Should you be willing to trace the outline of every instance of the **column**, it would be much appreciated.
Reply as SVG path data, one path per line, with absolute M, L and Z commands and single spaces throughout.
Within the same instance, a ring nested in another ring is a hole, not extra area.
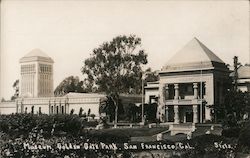
M 54 112 L 52 113 L 57 114 L 56 111 L 57 107 L 56 109 L 56 102 L 54 100 L 54 110 L 53 108 Z
M 179 122 L 179 112 L 178 105 L 174 105 L 174 122 L 175 124 L 179 124 L 180 120 Z
M 64 108 L 64 113 L 67 114 L 67 106 L 66 108 L 67 104 L 65 101 Z
M 197 83 L 193 83 L 194 95 L 194 99 L 197 99 L 198 97 L 198 84 Z
M 57 113 L 61 114 L 62 112 L 61 108 L 62 110 L 61 102 L 60 100 L 59 107 L 59 112 Z
M 178 84 L 174 84 L 175 94 L 174 99 L 177 100 L 178 100 L 179 96 L 179 85 Z
M 165 86 L 165 98 L 166 100 L 169 99 L 169 88 L 167 83 Z
M 53 113 L 51 111 L 51 105 L 49 100 L 49 114 Z
M 165 119 L 167 123 L 168 121 L 168 105 L 165 105 Z
M 198 114 L 197 105 L 193 105 L 193 123 L 198 123 Z
M 206 82 L 202 82 L 205 83 L 203 85 L 204 91 L 203 96 L 204 94 L 204 99 L 207 99 L 205 98 L 206 94 Z
M 66 113 L 69 114 L 70 113 L 69 108 L 69 103 L 67 102 L 65 106 L 66 110 Z
M 164 84 L 161 83 L 159 86 L 159 107 L 157 112 L 158 116 L 157 118 L 160 119 L 161 122 L 165 121 L 164 117 L 165 113 L 165 91 L 164 93 L 165 89 Z

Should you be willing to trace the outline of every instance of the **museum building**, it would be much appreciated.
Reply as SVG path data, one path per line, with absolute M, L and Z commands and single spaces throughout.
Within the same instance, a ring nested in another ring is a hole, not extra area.
M 157 100 L 158 104 L 157 117 L 163 122 L 171 122 L 176 124 L 189 122 L 196 123 L 203 123 L 207 121 L 212 121 L 213 113 L 213 107 L 222 103 L 224 99 L 226 81 L 228 80 L 230 71 L 224 62 L 195 37 L 189 42 L 170 59 L 162 68 L 159 72 L 159 81 L 148 83 L 145 89 L 145 103 L 150 103 Z
M 214 107 L 223 103 L 225 92 L 225 86 L 229 78 L 229 74 L 234 75 L 222 60 L 196 38 L 193 38 L 168 61 L 166 63 L 159 72 L 159 81 L 153 82 L 148 82 L 144 88 L 145 90 L 144 103 L 158 102 L 157 117 L 161 122 L 177 124 L 184 123 L 202 123 L 214 120 Z M 82 108 L 84 112 L 88 112 L 90 108 L 91 113 L 98 117 L 100 116 L 99 109 L 100 105 L 100 101 L 107 97 L 105 94 L 95 93 L 69 93 L 63 96 L 55 97 L 53 93 L 53 77 L 54 71 L 53 66 L 54 60 L 39 49 L 35 49 L 20 59 L 21 76 L 20 77 L 20 93 L 18 98 L 14 101 L 6 101 L 0 103 L 0 114 L 23 113 L 30 113 L 32 110 L 34 113 L 57 114 L 69 114 L 72 108 L 76 114 Z M 250 92 L 250 66 L 241 66 L 238 70 L 238 85 L 240 90 Z M 142 95 L 133 95 L 121 94 L 122 104 L 127 104 L 131 103 L 140 104 L 142 99 Z
M 53 71 L 54 73 L 53 64 L 54 63 L 53 59 L 39 49 L 34 49 L 26 55 L 20 59 L 21 76 L 20 77 L 20 93 L 18 98 L 13 101 L 6 101 L 0 103 L 0 114 L 23 113 L 30 113 L 32 112 L 36 114 L 42 113 L 45 114 L 69 114 L 73 110 L 75 114 L 79 112 L 82 107 L 84 113 L 89 113 L 94 114 L 97 119 L 100 115 L 99 110 L 100 102 L 106 98 L 106 95 L 101 93 L 69 93 L 63 96 L 58 97 L 54 96 L 53 89 L 54 91 L 53 82 Z M 133 95 L 121 94 L 120 97 L 123 104 L 136 103 L 141 103 L 141 95 Z

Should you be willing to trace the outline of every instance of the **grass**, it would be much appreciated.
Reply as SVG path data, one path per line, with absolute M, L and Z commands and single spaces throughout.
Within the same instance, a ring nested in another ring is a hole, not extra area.
M 90 133 L 106 134 L 123 135 L 130 137 L 133 136 L 133 137 L 144 136 L 152 136 L 158 133 L 168 130 L 168 128 L 164 127 L 160 127 L 150 128 L 144 127 L 142 128 L 124 128 L 118 129 L 120 128 L 112 129 L 95 130 L 90 131 L 92 132 Z

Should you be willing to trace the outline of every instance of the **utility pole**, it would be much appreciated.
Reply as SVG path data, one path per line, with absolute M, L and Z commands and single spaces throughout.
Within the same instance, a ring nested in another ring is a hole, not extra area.
M 201 61 L 201 65 L 200 76 L 201 74 L 200 79 L 201 77 L 200 84 L 200 100 L 201 98 L 200 105 L 200 123 L 203 123 L 203 100 L 202 96 L 203 98 L 202 94 L 203 96 L 202 91 L 203 93 L 202 88 L 203 90 L 202 83 L 202 63 Z
M 141 77 L 142 81 L 142 99 L 141 97 L 142 101 L 142 110 L 141 108 L 142 112 L 142 117 L 141 115 L 142 119 L 141 117 L 142 121 L 142 125 L 143 124 L 145 123 L 144 112 L 144 80 L 145 80 L 147 76 L 146 77 L 147 73 L 147 72 L 143 73 L 142 74 L 142 79 Z
M 234 75 L 233 80 L 234 86 L 234 90 L 237 91 L 238 87 L 238 81 L 237 83 L 238 79 L 238 70 L 241 65 L 238 61 L 238 57 L 236 56 L 235 55 L 233 59 L 234 61 Z

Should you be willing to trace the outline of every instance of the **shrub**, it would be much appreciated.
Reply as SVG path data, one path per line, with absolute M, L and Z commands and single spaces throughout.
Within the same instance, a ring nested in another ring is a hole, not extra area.
M 250 153 L 250 121 L 248 121 L 245 125 L 243 129 L 241 130 L 239 135 L 239 139 L 238 144 L 239 142 L 239 148 L 241 149 L 245 148 L 243 149 L 249 153 Z
M 240 131 L 241 129 L 236 127 L 234 128 L 223 129 L 222 133 L 222 137 L 223 136 L 231 138 L 233 137 L 234 138 L 238 138 L 240 133 Z
M 44 115 L 22 114 L 14 114 L 12 115 L 0 115 L 0 131 L 14 137 L 21 136 L 19 135 L 27 136 L 29 132 L 37 132 L 37 131 L 42 129 L 45 135 L 50 135 L 52 130 L 53 128 L 55 132 L 54 134 L 64 132 L 68 134 L 74 135 L 78 133 L 84 126 L 84 121 L 81 120 L 79 116 L 75 115 Z

